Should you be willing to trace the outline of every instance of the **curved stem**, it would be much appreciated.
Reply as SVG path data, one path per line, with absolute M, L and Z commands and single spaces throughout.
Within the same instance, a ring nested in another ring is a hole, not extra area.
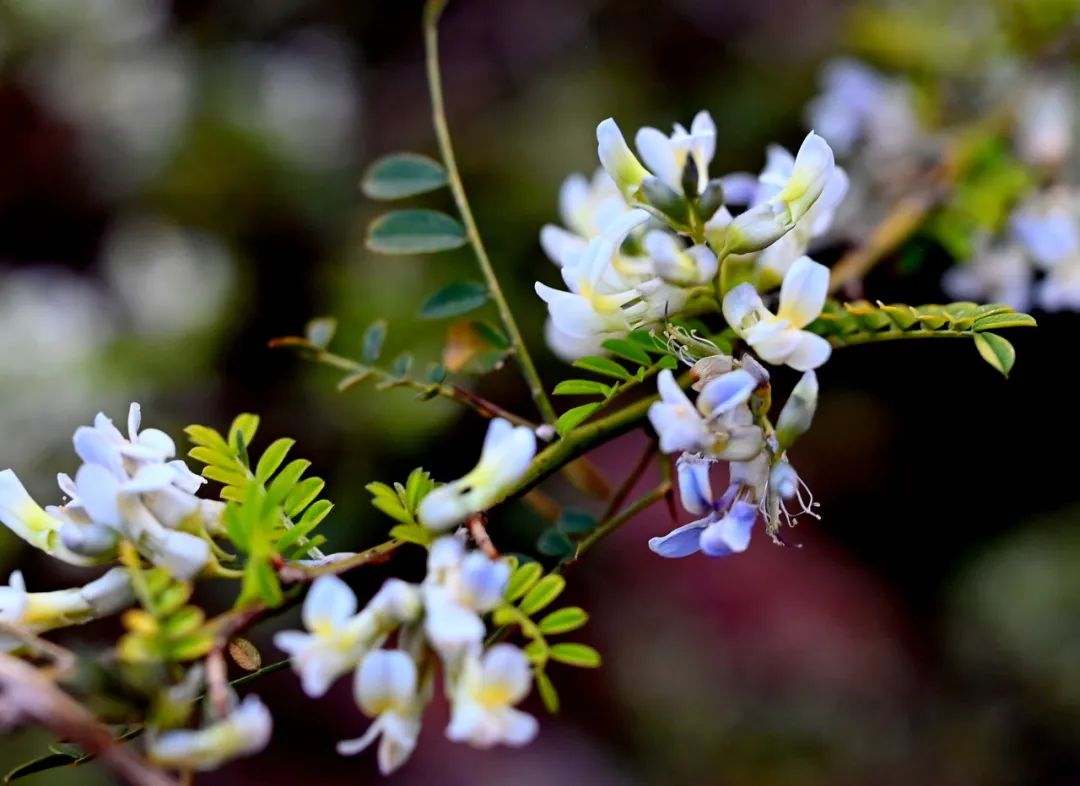
M 671 480 L 666 480 L 651 491 L 638 499 L 618 513 L 602 523 L 585 538 L 580 541 L 573 558 L 563 565 L 563 569 L 577 562 L 584 554 L 588 550 L 601 540 L 618 528 L 629 521 L 639 513 L 664 498 L 672 489 Z
M 458 385 L 451 383 L 425 383 L 407 376 L 400 377 L 385 369 L 377 366 L 363 364 L 351 359 L 321 349 L 312 356 L 315 361 L 358 375 L 368 374 L 378 379 L 387 386 L 407 387 L 426 395 L 436 395 L 456 402 L 472 409 L 479 414 L 489 419 L 499 417 L 518 425 L 527 427 L 533 430 L 537 428 L 536 424 L 489 401 Z M 349 385 L 339 385 L 339 390 L 345 390 Z
M 446 118 L 438 56 L 438 21 L 448 0 L 428 0 L 425 6 L 423 23 L 426 54 L 426 62 L 434 127 L 442 159 L 447 171 L 448 183 L 469 239 L 507 335 L 514 348 L 517 361 L 541 416 L 547 423 L 554 423 L 557 417 L 509 307 L 481 238 L 466 195 L 456 160 Z

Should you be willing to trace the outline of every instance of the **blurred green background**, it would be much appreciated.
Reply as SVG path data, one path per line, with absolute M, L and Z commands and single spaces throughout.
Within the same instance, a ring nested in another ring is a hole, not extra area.
M 69 435 L 101 409 L 122 420 L 129 400 L 141 401 L 147 422 L 175 433 L 192 421 L 222 427 L 240 410 L 263 415 L 262 438 L 291 435 L 329 483 L 331 547 L 350 550 L 380 539 L 390 524 L 367 504 L 366 481 L 401 479 L 417 462 L 446 479 L 473 463 L 483 431 L 480 420 L 442 401 L 416 402 L 408 392 L 335 391 L 336 375 L 266 345 L 322 314 L 339 319 L 338 351 L 356 352 L 363 328 L 377 316 L 389 320 L 388 352 L 412 351 L 420 362 L 438 361 L 447 324 L 414 319 L 419 300 L 445 283 L 476 275 L 467 252 L 414 259 L 377 257 L 363 249 L 363 228 L 376 211 L 356 189 L 364 164 L 385 151 L 434 149 L 423 74 L 418 2 L 352 0 L 0 0 L 0 467 L 14 467 L 42 504 L 58 500 L 54 473 L 75 468 Z M 823 400 L 814 429 L 797 450 L 796 463 L 822 503 L 823 519 L 793 533 L 803 549 L 775 549 L 762 538 L 737 560 L 663 562 L 644 547 L 648 536 L 668 530 L 667 512 L 656 508 L 604 543 L 572 577 L 570 594 L 594 615 L 585 637 L 606 655 L 600 672 L 553 674 L 567 705 L 528 750 L 482 753 L 443 740 L 446 707 L 432 708 L 416 758 L 391 781 L 403 784 L 870 784 L 1071 784 L 1080 782 L 1080 496 L 1072 448 L 1080 432 L 1064 368 L 1073 361 L 1077 316 L 1040 317 L 1041 329 L 1015 337 L 1020 360 L 1006 383 L 960 343 L 845 349 L 822 370 Z M 555 219 L 557 189 L 565 174 L 595 169 L 595 124 L 613 114 L 625 130 L 686 120 L 704 106 L 718 119 L 717 172 L 759 168 L 766 143 L 797 145 L 820 63 L 851 45 L 850 3 L 820 0 L 453 0 L 442 29 L 449 121 L 474 209 L 517 316 L 551 385 L 565 372 L 540 343 L 544 311 L 531 283 L 557 277 L 536 243 L 540 225 Z M 332 745 L 366 726 L 344 683 L 318 703 L 303 699 L 292 677 L 282 673 L 258 688 L 276 714 L 275 742 L 265 754 L 198 780 L 210 784 L 338 784 L 376 779 L 372 758 L 339 759 Z M 931 262 L 901 281 L 889 265 L 871 275 L 866 291 L 891 300 L 940 301 L 940 267 Z M 35 589 L 73 580 L 2 534 L 2 570 L 23 569 Z M 507 549 L 528 549 L 539 524 L 519 505 L 495 516 L 494 536 Z M 978 37 L 963 4 L 937 3 L 942 52 Z M 483 395 L 531 416 L 529 396 L 510 368 L 479 381 Z M 630 435 L 598 454 L 598 464 L 613 479 L 628 470 L 641 435 Z M 45 750 L 47 736 L 21 732 L 0 745 L 0 764 L 15 764 Z M 94 766 L 40 776 L 38 783 L 108 783 Z M 108 641 L 106 627 L 63 639 L 75 647 Z M 354 579 L 363 592 L 381 580 L 380 569 Z M 408 577 L 422 567 L 405 557 L 393 566 Z M 253 637 L 273 659 L 266 631 Z M 449 208 L 442 192 L 423 203 Z

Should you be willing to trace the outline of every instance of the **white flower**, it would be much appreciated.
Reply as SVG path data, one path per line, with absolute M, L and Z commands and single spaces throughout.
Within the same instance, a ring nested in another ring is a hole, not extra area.
M 772 193 L 732 220 L 723 230 L 723 248 L 726 253 L 739 254 L 759 251 L 777 241 L 805 218 L 835 176 L 835 164 L 833 154 L 827 142 L 812 131 L 804 140 L 789 170 L 786 162 L 767 169 L 763 177 Z M 715 226 L 718 219 L 714 216 L 707 230 Z M 816 217 L 811 214 L 808 220 L 814 221 Z
M 542 228 L 540 236 L 541 245 L 550 259 L 561 267 L 567 264 L 583 251 L 589 240 L 600 234 L 615 220 L 630 209 L 615 184 L 603 169 L 598 169 L 590 182 L 581 174 L 573 174 L 566 178 L 559 191 L 559 214 L 566 228 L 548 224 Z
M 304 693 L 313 698 L 324 695 L 335 680 L 356 666 L 367 651 L 378 645 L 385 636 L 381 631 L 374 614 L 366 611 L 358 614 L 356 596 L 344 581 L 334 575 L 324 575 L 315 580 L 303 604 L 302 620 L 309 633 L 297 631 L 281 631 L 274 635 L 274 644 L 290 656 L 293 670 L 299 675 Z
M 452 715 L 446 734 L 449 739 L 456 742 L 467 742 L 475 747 L 486 748 L 502 743 L 514 746 L 526 745 L 535 737 L 538 727 L 535 718 L 513 707 L 527 696 L 531 687 L 532 675 L 528 659 L 520 649 L 508 644 L 497 644 L 483 654 L 470 657 L 465 661 L 452 693 Z
M 622 336 L 631 330 L 636 322 L 646 319 L 649 315 L 648 306 L 641 302 L 641 294 L 636 287 L 643 279 L 639 276 L 631 277 L 620 274 L 615 265 L 621 244 L 631 231 L 648 220 L 649 214 L 637 208 L 619 217 L 600 235 L 593 238 L 573 262 L 562 267 L 562 274 L 569 291 L 559 290 L 538 282 L 534 285 L 537 293 L 548 305 L 550 318 L 555 330 L 561 335 L 584 340 Z
M 802 257 L 792 265 L 781 286 L 779 308 L 775 315 L 766 308 L 753 285 L 746 283 L 734 287 L 724 296 L 723 313 L 728 323 L 740 337 L 747 341 L 764 361 L 774 364 L 786 364 L 797 370 L 804 371 L 816 368 L 823 364 L 831 354 L 831 348 L 826 339 L 802 329 L 820 315 L 825 303 L 829 280 L 828 269 L 807 257 Z
M 612 118 L 607 118 L 600 123 L 597 128 L 598 156 L 603 167 L 625 198 L 630 198 L 637 191 L 645 177 L 651 175 L 630 150 L 620 129 Z
M 148 756 L 155 763 L 165 767 L 178 769 L 213 770 L 232 759 L 257 753 L 268 744 L 272 730 L 272 719 L 268 709 L 256 695 L 249 695 L 224 718 L 199 730 L 170 730 L 152 737 L 148 747 Z
M 491 610 L 501 602 L 511 571 L 508 563 L 500 559 L 492 559 L 478 551 L 466 552 L 460 540 L 448 535 L 437 540 L 432 545 L 428 561 L 428 573 L 422 585 L 424 604 L 424 631 L 429 641 L 444 659 L 451 662 L 457 660 L 462 654 L 478 647 L 483 639 L 485 627 L 480 615 Z
M 61 532 L 65 524 L 63 520 L 47 512 L 34 501 L 11 469 L 0 471 L 0 521 L 14 533 L 28 543 L 58 559 L 73 565 L 90 565 L 98 563 L 109 556 L 91 557 L 76 553 L 69 549 L 61 538 Z
M 85 586 L 47 592 L 28 593 L 21 572 L 16 570 L 11 574 L 8 587 L 0 587 L 0 621 L 16 625 L 32 633 L 40 633 L 59 628 L 86 623 L 117 612 L 132 605 L 135 600 L 126 569 L 117 567 L 110 570 Z M 0 650 L 10 650 L 20 643 L 17 639 L 0 634 Z
M 661 399 L 652 404 L 648 411 L 648 418 L 659 436 L 661 452 L 670 453 L 684 451 L 695 452 L 711 442 L 711 434 L 704 418 L 697 410 L 678 384 L 670 370 L 665 369 L 657 376 L 657 388 Z
M 716 126 L 710 114 L 703 110 L 694 117 L 689 132 L 681 124 L 675 124 L 673 133 L 669 136 L 652 127 L 645 127 L 639 130 L 635 137 L 635 144 L 646 168 L 677 194 L 683 194 L 683 173 L 688 161 L 693 161 L 697 171 L 697 189 L 699 193 L 705 189 L 708 181 L 708 168 L 714 155 L 716 143 Z
M 405 763 L 415 748 L 421 725 L 420 716 L 425 702 L 418 694 L 418 677 L 415 663 L 406 653 L 399 650 L 377 650 L 367 654 L 355 674 L 354 695 L 358 705 L 366 715 L 374 720 L 364 735 L 357 739 L 341 741 L 336 745 L 340 755 L 356 755 L 379 739 L 377 756 L 380 772 L 384 775 L 390 774 Z
M 423 499 L 418 510 L 420 523 L 433 530 L 442 531 L 460 524 L 470 515 L 486 510 L 501 500 L 501 495 L 526 473 L 536 452 L 536 438 L 532 430 L 526 427 L 515 427 L 505 419 L 495 418 L 490 423 L 477 466 L 462 478 L 436 488 Z
M 753 425 L 746 402 L 758 385 L 757 379 L 745 369 L 737 369 L 713 378 L 702 389 L 695 407 L 681 389 L 670 370 L 665 369 L 658 374 L 657 383 L 660 400 L 650 406 L 648 417 L 660 439 L 660 448 L 663 453 L 686 452 L 702 452 L 713 458 L 740 460 L 751 458 L 762 449 L 762 433 L 760 427 Z

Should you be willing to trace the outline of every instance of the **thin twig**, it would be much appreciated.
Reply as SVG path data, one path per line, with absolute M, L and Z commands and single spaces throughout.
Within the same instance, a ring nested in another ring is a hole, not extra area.
M 477 395 L 471 391 L 453 383 L 427 383 L 405 376 L 400 377 L 382 368 L 366 365 L 345 357 L 324 350 L 320 350 L 309 354 L 313 360 L 343 370 L 359 374 L 366 373 L 397 386 L 406 387 L 427 395 L 437 395 L 468 407 L 486 418 L 503 418 L 517 425 L 527 427 L 533 430 L 537 429 L 537 424 Z
M 426 0 L 423 27 L 426 52 L 426 62 L 434 127 L 442 159 L 447 171 L 448 183 L 464 225 L 468 239 L 473 248 L 504 328 L 513 347 L 518 364 L 529 387 L 533 399 L 544 421 L 554 423 L 557 417 L 501 288 L 481 238 L 466 195 L 455 157 L 445 111 L 438 54 L 438 22 L 448 0 Z
M 579 542 L 573 557 L 560 566 L 562 571 L 580 560 L 584 554 L 601 540 L 627 522 L 639 513 L 667 496 L 671 490 L 672 486 L 670 480 L 665 480 L 658 486 L 632 503 L 617 514 L 602 523 L 586 537 Z
M 616 490 L 602 516 L 601 521 L 611 518 L 623 505 L 646 470 L 657 449 L 657 440 L 650 440 L 635 465 L 622 483 Z
M 489 535 L 486 529 L 486 515 L 482 512 L 471 515 L 467 520 L 466 525 L 471 537 L 481 552 L 491 559 L 497 559 L 500 555 Z
M 13 656 L 0 653 L 0 719 L 7 725 L 31 722 L 46 727 L 59 738 L 70 740 L 85 752 L 99 758 L 123 779 L 137 786 L 177 786 L 177 781 L 147 762 L 131 748 L 117 743 L 109 729 L 97 721 L 89 711 L 57 686 L 54 681 L 37 669 Z

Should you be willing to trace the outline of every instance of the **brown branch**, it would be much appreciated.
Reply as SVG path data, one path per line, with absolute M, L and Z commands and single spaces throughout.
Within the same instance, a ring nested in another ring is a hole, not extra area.
M 147 762 L 129 747 L 117 743 L 109 729 L 97 721 L 89 711 L 61 689 L 45 673 L 12 656 L 0 653 L 0 720 L 6 725 L 33 723 L 46 727 L 60 738 L 70 740 L 85 752 L 98 757 L 124 780 L 137 786 L 178 786 L 178 782 Z
M 471 537 L 479 549 L 490 559 L 496 559 L 500 556 L 498 551 L 490 537 L 486 529 L 486 517 L 484 513 L 477 513 L 470 516 L 467 520 L 466 524 Z

